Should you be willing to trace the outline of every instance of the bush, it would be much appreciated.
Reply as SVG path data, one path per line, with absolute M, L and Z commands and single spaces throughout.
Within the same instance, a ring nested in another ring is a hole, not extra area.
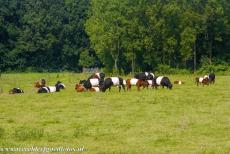
M 168 65 L 164 65 L 160 64 L 157 66 L 156 73 L 157 74 L 190 74 L 191 72 L 190 71 L 185 69 L 173 68 Z
M 212 65 L 209 64 L 209 59 L 206 57 L 202 57 L 201 60 L 201 66 L 199 70 L 198 71 L 199 74 L 206 74 L 212 72 L 217 73 L 215 74 L 220 74 L 225 75 L 230 74 L 230 65 L 227 63 L 218 59 L 213 59 Z

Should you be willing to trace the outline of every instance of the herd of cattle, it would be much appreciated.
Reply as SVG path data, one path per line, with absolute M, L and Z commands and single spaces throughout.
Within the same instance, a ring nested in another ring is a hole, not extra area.
M 111 87 L 116 86 L 119 88 L 119 92 L 120 92 L 122 88 L 125 92 L 125 85 L 127 89 L 127 91 L 130 91 L 132 86 L 136 86 L 139 92 L 141 87 L 146 88 L 150 87 L 155 88 L 160 87 L 158 86 L 166 87 L 171 90 L 173 86 L 171 82 L 168 77 L 164 76 L 156 76 L 152 73 L 148 72 L 143 72 L 135 75 L 134 78 L 129 79 L 125 80 L 120 77 L 110 77 L 105 79 L 105 74 L 103 73 L 95 73 L 91 75 L 88 79 L 84 80 L 80 80 L 80 82 L 79 83 L 75 85 L 75 90 L 78 92 L 84 92 L 88 91 L 97 92 L 104 92 L 109 89 L 110 92 Z M 41 81 L 35 82 L 34 87 L 38 89 L 37 93 L 49 93 L 58 92 L 62 89 L 65 89 L 66 87 L 62 82 L 58 81 L 55 85 L 56 86 L 46 86 L 46 81 L 45 79 L 41 79 Z M 203 86 L 205 85 L 214 84 L 215 82 L 215 75 L 216 74 L 212 73 L 211 74 L 200 77 L 195 78 L 195 82 L 197 86 L 202 84 Z M 24 91 L 20 88 L 14 88 L 9 91 L 10 94 L 24 93 Z M 184 82 L 179 80 L 180 81 L 174 81 L 174 84 L 184 84 Z

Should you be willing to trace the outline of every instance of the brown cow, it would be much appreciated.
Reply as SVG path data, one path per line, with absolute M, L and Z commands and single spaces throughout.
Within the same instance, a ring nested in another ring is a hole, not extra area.
M 196 77 L 195 80 L 195 84 L 196 82 L 197 86 L 201 84 L 204 86 L 205 85 L 209 85 L 209 79 L 208 78 L 200 77 Z
M 144 86 L 142 87 L 144 88 L 149 86 L 149 85 L 148 81 L 141 80 L 133 78 L 131 79 L 127 79 L 126 81 L 127 91 L 130 90 L 131 90 L 131 86 L 134 86 L 132 85 L 136 86 L 138 91 L 140 91 L 140 87 Z

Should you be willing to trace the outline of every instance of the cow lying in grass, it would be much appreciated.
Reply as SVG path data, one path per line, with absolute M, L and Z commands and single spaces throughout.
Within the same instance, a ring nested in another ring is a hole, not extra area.
M 125 92 L 125 87 L 124 85 L 126 84 L 125 80 L 121 79 L 123 78 L 117 77 L 111 77 L 106 79 L 105 80 L 100 87 L 100 89 L 103 93 L 104 92 L 108 89 L 110 90 L 112 86 L 118 86 L 119 88 L 119 93 L 121 89 L 121 86 Z
M 173 82 L 175 83 L 173 84 L 179 84 L 177 85 L 185 84 L 185 82 L 178 80 Z
M 45 79 L 41 79 L 41 82 L 38 81 L 34 83 L 34 87 L 37 88 L 45 87 L 46 83 L 46 80 Z
M 138 91 L 140 91 L 140 89 L 143 85 L 143 88 L 150 86 L 149 85 L 148 81 L 141 80 L 134 78 L 130 79 L 127 79 L 126 81 L 127 91 L 131 90 L 131 86 L 136 86 Z
M 87 90 L 91 89 L 93 87 L 99 87 L 100 82 L 98 78 L 92 78 L 94 79 L 82 80 L 78 83 L 80 84 Z
M 41 87 L 38 89 L 38 93 L 51 93 L 58 92 L 62 89 L 65 89 L 65 85 L 59 81 L 54 85 L 56 86 L 45 86 Z
M 173 86 L 172 85 L 168 77 L 160 76 L 158 77 L 154 77 L 153 80 L 153 86 L 157 89 L 158 86 L 162 86 L 163 88 L 166 87 L 171 90 Z
M 87 90 L 87 88 L 86 90 L 84 86 L 80 84 L 76 84 L 75 86 L 75 90 L 78 92 L 84 92 L 88 91 L 95 92 L 100 92 L 100 91 L 99 87 L 93 87 Z
M 20 88 L 14 88 L 10 90 L 9 89 L 9 94 L 17 94 L 24 93 L 24 91 Z

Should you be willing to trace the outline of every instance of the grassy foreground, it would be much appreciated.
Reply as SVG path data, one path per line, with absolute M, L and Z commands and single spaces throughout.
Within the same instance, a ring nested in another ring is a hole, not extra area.
M 84 146 L 85 150 L 83 153 L 154 153 L 180 153 L 184 154 L 193 153 L 230 153 L 230 76 L 217 76 L 217 80 L 215 85 L 202 87 L 197 87 L 194 83 L 194 76 L 169 76 L 172 81 L 180 79 L 187 83 L 184 85 L 174 85 L 173 90 L 169 90 L 160 88 L 158 90 L 150 89 L 145 89 L 138 93 L 134 86 L 131 92 L 123 92 L 119 93 L 117 87 L 113 88 L 111 92 L 101 93 L 76 93 L 74 89 L 75 83 L 82 79 L 86 78 L 86 75 L 80 74 L 63 73 L 59 74 L 3 74 L 0 79 L 0 88 L 4 89 L 0 96 L 0 147 L 28 147 L 32 146 L 45 147 L 80 147 Z M 54 85 L 57 80 L 63 81 L 66 85 L 67 89 L 58 93 L 40 95 L 36 93 L 37 90 L 33 87 L 33 83 L 42 78 L 46 78 L 49 85 Z M 8 90 L 13 87 L 20 87 L 25 90 L 25 94 L 19 95 L 9 95 Z

